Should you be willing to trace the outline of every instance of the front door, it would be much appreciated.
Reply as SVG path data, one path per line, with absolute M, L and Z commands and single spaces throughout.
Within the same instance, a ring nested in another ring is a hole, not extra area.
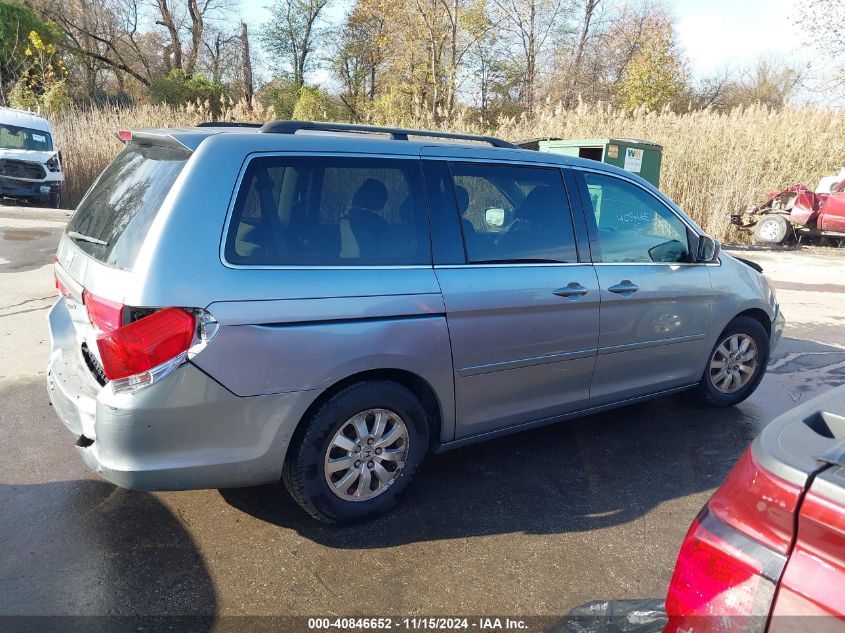
M 709 272 L 705 265 L 693 263 L 690 231 L 682 219 L 653 194 L 633 182 L 607 174 L 588 171 L 575 171 L 587 209 L 586 215 L 591 237 L 591 248 L 600 287 L 601 307 L 598 353 L 590 400 L 591 407 L 649 394 L 697 382 L 703 373 L 713 296 Z
M 456 439 L 567 413 L 587 406 L 598 340 L 599 293 L 596 275 L 591 264 L 578 262 L 572 218 L 560 168 L 517 165 L 451 162 L 449 166 L 451 186 L 464 246 L 463 263 L 434 266 L 445 300 L 453 357 L 457 414 Z

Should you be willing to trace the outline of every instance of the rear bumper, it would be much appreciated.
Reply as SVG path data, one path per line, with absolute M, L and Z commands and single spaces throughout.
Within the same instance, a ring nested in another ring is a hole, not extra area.
M 136 392 L 115 394 L 109 384 L 101 388 L 90 375 L 73 343 L 68 343 L 66 328 L 73 328 L 61 299 L 50 312 L 52 348 L 48 373 L 49 397 L 58 416 L 73 435 L 88 438 L 76 446 L 84 462 L 107 480 L 122 487 L 139 490 L 173 490 L 246 486 L 278 481 L 289 441 L 296 425 L 318 392 L 308 391 L 250 397 L 235 396 L 192 364 L 185 364 L 160 382 Z

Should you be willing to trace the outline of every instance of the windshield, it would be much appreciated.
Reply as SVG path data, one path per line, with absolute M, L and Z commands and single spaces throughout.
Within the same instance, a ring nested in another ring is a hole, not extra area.
M 104 171 L 83 199 L 67 227 L 67 233 L 80 249 L 99 261 L 125 269 L 131 269 L 142 243 L 168 192 L 190 156 L 189 152 L 174 148 L 129 144 Z
M 14 149 L 44 151 L 52 151 L 53 147 L 51 135 L 47 132 L 8 124 L 0 123 L 0 148 L 7 149 Z

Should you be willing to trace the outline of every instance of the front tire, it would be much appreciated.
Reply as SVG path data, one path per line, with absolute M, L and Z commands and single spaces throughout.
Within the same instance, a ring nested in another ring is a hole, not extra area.
M 62 198 L 61 197 L 61 190 L 57 188 L 52 190 L 47 199 L 47 204 L 48 208 L 57 209 L 61 207 Z
M 305 421 L 292 441 L 283 470 L 283 480 L 289 492 L 301 507 L 313 517 L 328 523 L 353 522 L 383 514 L 394 506 L 428 451 L 429 441 L 427 417 L 424 409 L 414 394 L 402 385 L 388 381 L 369 381 L 351 385 L 333 396 Z
M 697 389 L 697 394 L 702 401 L 717 406 L 733 406 L 747 399 L 757 388 L 765 373 L 769 358 L 769 338 L 767 332 L 758 320 L 747 316 L 740 316 L 731 321 L 719 337 L 708 358 L 707 363 Z
M 768 244 L 780 244 L 785 241 L 790 230 L 790 226 L 785 217 L 778 214 L 772 214 L 765 216 L 754 225 L 754 238 L 757 243 Z

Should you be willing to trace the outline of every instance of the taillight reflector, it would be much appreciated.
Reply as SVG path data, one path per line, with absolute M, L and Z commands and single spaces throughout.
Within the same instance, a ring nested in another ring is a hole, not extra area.
M 83 301 L 87 309 L 90 321 L 101 332 L 109 332 L 122 326 L 123 304 L 98 297 L 85 290 L 83 292 Z
M 132 140 L 132 132 L 128 130 L 121 130 L 117 132 L 117 136 L 119 140 L 125 143 Z
M 195 329 L 195 319 L 193 315 L 178 308 L 167 308 L 114 330 L 105 332 L 96 339 L 106 377 L 111 381 L 132 376 L 148 371 L 184 353 L 191 347 Z
M 54 280 L 54 284 L 57 290 L 65 297 L 69 297 L 71 294 L 69 290 L 59 278 L 58 276 L 57 267 L 59 266 L 57 257 L 54 255 L 53 260 L 54 265 L 53 270 Z

